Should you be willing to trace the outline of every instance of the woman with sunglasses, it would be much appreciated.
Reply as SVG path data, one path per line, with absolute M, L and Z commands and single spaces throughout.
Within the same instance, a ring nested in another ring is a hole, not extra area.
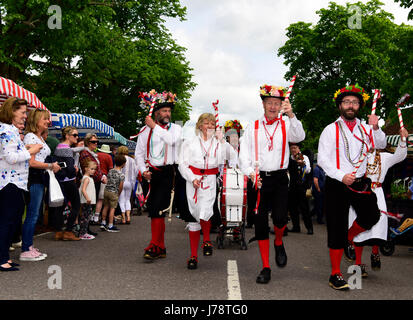
M 41 144 L 24 145 L 20 137 L 19 131 L 24 128 L 27 117 L 27 104 L 26 100 L 9 97 L 0 107 L 0 271 L 18 271 L 18 265 L 11 260 L 9 254 L 9 248 L 12 242 L 13 235 L 21 221 L 21 212 L 24 211 L 24 193 L 27 189 L 29 165 L 29 160 L 31 156 L 39 152 L 42 148 Z
M 92 178 L 93 178 L 95 186 L 96 196 L 96 201 L 95 216 L 99 216 L 102 209 L 103 199 L 103 194 L 104 186 L 101 185 L 107 183 L 107 177 L 102 171 L 98 155 L 95 151 L 97 150 L 98 146 L 98 139 L 95 133 L 89 133 L 85 136 L 84 141 L 85 149 L 80 152 L 80 159 L 79 159 L 82 172 L 85 172 L 85 170 L 89 161 L 94 161 L 97 165 L 96 170 Z M 93 232 L 90 232 L 90 227 L 89 229 L 88 234 L 97 235 Z
M 28 204 L 25 218 L 22 230 L 22 250 L 20 256 L 20 261 L 38 261 L 46 259 L 47 255 L 41 252 L 33 246 L 33 239 L 35 228 L 40 212 L 45 191 L 45 186 L 47 182 L 46 169 L 50 169 L 55 173 L 61 169 L 57 162 L 51 163 L 47 163 L 48 158 L 52 152 L 42 137 L 43 132 L 47 130 L 50 123 L 50 116 L 48 110 L 35 109 L 29 113 L 26 125 L 26 134 L 23 141 L 25 145 L 39 144 L 43 146 L 41 150 L 36 155 L 32 155 L 29 161 L 29 175 L 28 182 L 30 199 Z
M 62 206 L 56 209 L 56 221 L 55 226 L 57 230 L 55 236 L 55 240 L 80 240 L 72 231 L 75 221 L 78 216 L 80 209 L 80 197 L 76 182 L 76 176 L 78 169 L 75 165 L 75 158 L 74 160 L 75 151 L 71 147 L 76 145 L 79 135 L 77 129 L 73 127 L 67 127 L 62 130 L 62 142 L 56 147 L 54 155 L 55 160 L 61 165 L 62 169 L 55 175 L 58 181 L 65 199 L 65 204 Z M 64 220 L 63 211 L 68 202 L 70 202 L 71 208 L 67 221 L 65 231 L 63 231 Z

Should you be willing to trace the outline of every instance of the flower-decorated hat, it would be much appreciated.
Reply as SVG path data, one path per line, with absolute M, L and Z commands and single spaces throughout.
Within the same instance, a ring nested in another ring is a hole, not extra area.
M 288 89 L 280 86 L 274 86 L 265 84 L 260 87 L 260 97 L 263 99 L 270 97 L 278 98 L 282 100 L 284 100 Z
M 226 121 L 224 126 L 225 132 L 229 131 L 231 129 L 237 130 L 236 131 L 240 136 L 240 132 L 243 128 L 242 125 L 241 125 L 239 120 L 229 120 L 227 121 Z
M 172 92 L 167 92 L 165 91 L 161 93 L 157 93 L 153 88 L 149 93 L 147 92 L 140 92 L 139 97 L 141 99 L 140 104 L 141 108 L 145 109 L 145 107 L 149 109 L 153 102 L 155 102 L 153 111 L 155 111 L 161 108 L 166 107 L 170 107 L 172 110 L 176 101 L 176 94 L 170 93 Z
M 349 85 L 336 91 L 334 95 L 333 101 L 336 103 L 337 107 L 338 107 L 344 97 L 350 95 L 355 96 L 359 99 L 360 103 L 360 107 L 364 106 L 366 102 L 370 97 L 361 86 L 360 87 L 357 83 L 354 85 Z

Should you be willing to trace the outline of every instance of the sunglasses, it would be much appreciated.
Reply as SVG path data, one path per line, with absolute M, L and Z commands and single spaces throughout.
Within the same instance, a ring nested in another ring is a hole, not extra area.
M 89 142 L 94 144 L 99 142 L 96 140 L 91 141 L 93 140 L 89 141 Z
M 76 138 L 80 136 L 77 134 L 71 134 L 71 136 L 76 137 Z

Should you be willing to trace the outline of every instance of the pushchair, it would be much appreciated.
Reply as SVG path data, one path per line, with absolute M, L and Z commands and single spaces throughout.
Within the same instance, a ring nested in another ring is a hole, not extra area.
M 219 190 L 221 221 L 217 238 L 217 249 L 224 249 L 224 240 L 227 238 L 240 244 L 240 250 L 247 250 L 247 244 L 245 240 L 245 232 L 247 204 L 247 184 L 248 178 L 238 169 L 225 167 L 224 169 L 222 181 L 220 183 Z
M 403 200 L 390 207 L 388 211 L 398 212 L 399 214 L 403 214 L 403 218 L 399 221 L 389 218 L 388 225 L 389 225 L 388 232 L 388 240 L 380 246 L 380 250 L 382 254 L 386 256 L 390 256 L 394 253 L 396 244 L 413 246 L 413 201 L 409 200 Z

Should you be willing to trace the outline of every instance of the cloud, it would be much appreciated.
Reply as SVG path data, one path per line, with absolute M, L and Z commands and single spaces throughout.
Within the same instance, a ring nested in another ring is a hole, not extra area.
M 239 119 L 243 125 L 262 115 L 262 106 L 258 91 L 260 85 L 265 83 L 284 86 L 289 86 L 289 81 L 283 79 L 287 69 L 282 58 L 277 56 L 277 51 L 286 41 L 286 28 L 292 23 L 302 21 L 316 23 L 318 19 L 317 10 L 328 7 L 329 0 L 304 1 L 300 0 L 224 0 L 211 0 L 207 1 L 197 0 L 185 0 L 181 3 L 187 7 L 187 20 L 183 22 L 169 20 L 167 26 L 178 43 L 187 49 L 186 56 L 193 70 L 193 79 L 197 84 L 190 102 L 192 106 L 191 119 L 194 123 L 202 112 L 213 112 L 212 102 L 219 99 L 220 122 L 222 126 L 227 119 Z M 391 0 L 385 0 L 383 9 L 394 14 L 396 23 L 407 22 L 408 10 L 401 8 Z M 334 1 L 342 6 L 349 1 L 344 0 Z

